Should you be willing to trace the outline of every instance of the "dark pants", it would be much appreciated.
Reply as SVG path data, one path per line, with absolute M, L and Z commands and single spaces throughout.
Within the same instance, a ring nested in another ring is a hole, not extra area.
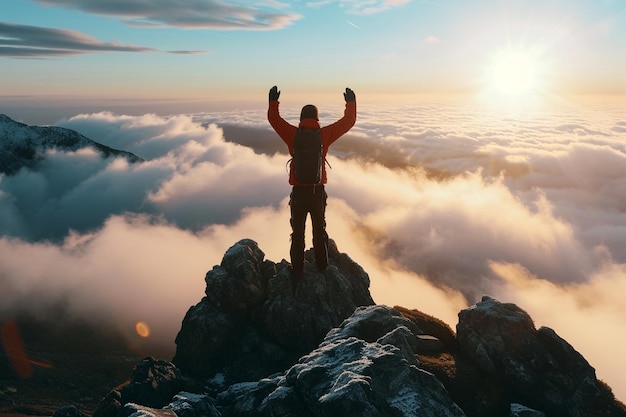
M 312 223 L 313 243 L 316 263 L 318 270 L 324 271 L 328 264 L 328 236 L 326 232 L 326 227 L 325 214 L 327 195 L 322 184 L 317 186 L 294 186 L 291 193 L 290 198 L 291 217 L 290 221 L 292 229 L 290 254 L 292 266 L 295 274 L 302 274 L 304 265 L 305 235 L 305 229 L 307 214 L 310 214 Z

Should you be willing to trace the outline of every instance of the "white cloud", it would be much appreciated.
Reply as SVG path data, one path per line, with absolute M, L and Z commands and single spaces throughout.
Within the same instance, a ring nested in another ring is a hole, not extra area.
M 361 201 L 362 221 L 381 236 L 379 244 L 380 255 L 394 260 L 408 269 L 427 276 L 434 282 L 444 284 L 463 292 L 470 301 L 475 301 L 491 287 L 486 260 L 493 259 L 522 263 L 532 270 L 557 282 L 582 281 L 593 268 L 596 260 L 577 240 L 571 225 L 555 217 L 549 204 L 544 198 L 539 198 L 533 207 L 526 207 L 500 182 L 486 182 L 476 173 L 444 182 L 435 182 L 422 179 L 395 178 L 401 183 L 387 187 L 377 186 L 377 181 L 367 182 L 352 194 L 338 192 L 338 197 L 344 197 L 353 204 L 357 201 Z M 341 184 L 348 190 L 356 186 L 349 184 L 350 179 L 340 178 Z
M 601 359 L 607 344 L 588 337 L 588 329 L 601 327 L 617 351 L 624 348 L 623 300 L 617 296 L 625 277 L 626 251 L 626 144 L 621 113 L 605 111 L 600 119 L 590 113 L 568 111 L 515 115 L 487 113 L 478 108 L 435 105 L 390 108 L 360 104 L 357 126 L 330 149 L 328 231 L 332 239 L 370 274 L 372 294 L 376 302 L 420 309 L 455 325 L 457 311 L 486 292 L 528 310 L 535 322 L 553 328 L 585 356 L 622 399 L 626 397 L 622 377 L 624 369 Z M 77 309 L 88 308 L 92 297 L 128 324 L 151 315 L 149 302 L 163 304 L 170 317 L 161 324 L 149 323 L 168 340 L 177 329 L 185 310 L 202 297 L 204 273 L 219 261 L 227 248 L 243 237 L 256 240 L 268 258 L 276 262 L 289 256 L 288 187 L 285 169 L 287 157 L 283 144 L 268 127 L 264 110 L 169 117 L 121 116 L 105 113 L 78 116 L 60 123 L 106 145 L 134 152 L 150 160 L 141 165 L 102 160 L 87 152 L 50 154 L 40 173 L 22 171 L 17 176 L 0 178 L 0 226 L 2 233 L 22 239 L 0 238 L 0 273 L 18 295 L 41 288 L 84 294 Z M 324 107 L 322 125 L 342 116 L 341 109 Z M 144 302 L 129 303 L 141 289 L 157 281 L 162 286 L 145 291 Z M 41 243 L 42 234 L 53 233 L 58 243 Z M 286 117 L 296 124 L 298 109 L 292 109 Z M 25 259 L 37 258 L 39 263 L 22 268 Z M 219 128 L 233 123 L 246 129 Z M 67 238 L 67 226 L 78 230 Z M 6 297 L 0 305 L 9 308 Z

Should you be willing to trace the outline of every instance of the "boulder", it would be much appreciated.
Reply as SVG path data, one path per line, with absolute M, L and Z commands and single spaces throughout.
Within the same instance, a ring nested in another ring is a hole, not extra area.
M 502 303 L 485 295 L 479 303 L 460 312 L 457 327 L 457 335 L 461 352 L 469 358 L 484 372 L 504 386 L 513 402 L 522 403 L 553 416 L 584 417 L 599 415 L 612 415 L 609 410 L 598 409 L 612 394 L 606 392 L 596 379 L 595 371 L 577 351 L 551 329 L 544 327 L 537 330 L 530 316 L 524 311 L 514 304 Z
M 329 331 L 321 346 L 353 337 L 368 342 L 377 342 L 381 344 L 391 344 L 398 348 L 407 362 L 417 364 L 415 355 L 417 344 L 417 337 L 422 331 L 411 321 L 407 319 L 394 309 L 383 305 L 358 307 L 353 314 L 339 326 Z
M 208 395 L 185 392 L 179 392 L 173 399 L 171 403 L 164 407 L 164 409 L 172 410 L 179 417 L 221 417 L 221 413 L 216 409 L 214 399 Z
M 93 413 L 93 417 L 116 417 L 130 415 L 136 411 L 141 413 L 134 416 L 149 416 L 153 411 L 161 408 L 170 403 L 172 399 L 178 392 L 192 389 L 196 386 L 195 382 L 183 376 L 180 371 L 169 361 L 147 357 L 135 366 L 129 381 L 118 390 L 112 390 L 102 399 Z M 169 414 L 157 413 L 157 416 L 176 415 L 168 410 Z
M 131 402 L 154 408 L 160 408 L 168 404 L 175 394 L 185 389 L 189 389 L 192 384 L 182 376 L 181 372 L 170 362 L 163 360 L 159 360 L 149 357 L 144 359 L 135 367 L 129 383 L 120 390 L 121 396 L 121 403 L 126 404 Z
M 387 306 L 361 307 L 338 328 L 331 331 L 317 349 L 302 357 L 297 363 L 284 373 L 255 382 L 236 383 L 217 396 L 218 405 L 225 417 L 251 416 L 296 415 L 301 417 L 326 416 L 403 416 L 460 417 L 466 415 L 452 400 L 443 386 L 432 374 L 418 368 L 412 353 L 407 356 L 406 347 L 414 344 L 406 340 L 416 337 L 409 329 L 415 325 Z M 362 339 L 365 335 L 371 342 Z M 395 346 L 392 341 L 398 343 L 400 347 Z M 369 329 L 369 319 L 373 324 Z

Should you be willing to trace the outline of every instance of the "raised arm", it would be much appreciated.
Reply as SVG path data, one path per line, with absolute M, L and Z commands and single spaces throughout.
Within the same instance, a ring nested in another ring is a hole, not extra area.
M 343 117 L 334 123 L 323 128 L 322 131 L 322 136 L 326 147 L 330 146 L 336 140 L 351 129 L 355 123 L 357 111 L 356 106 L 356 99 L 354 91 L 347 87 L 343 95 L 346 103 Z
M 267 115 L 269 123 L 281 138 L 288 146 L 290 151 L 297 127 L 290 124 L 280 116 L 279 109 L 279 103 L 278 99 L 280 95 L 280 91 L 278 90 L 277 86 L 273 86 L 269 91 L 269 102 Z

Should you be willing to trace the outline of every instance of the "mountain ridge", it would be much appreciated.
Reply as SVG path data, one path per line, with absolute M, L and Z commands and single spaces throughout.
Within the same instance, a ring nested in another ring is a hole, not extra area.
M 103 158 L 114 157 L 125 157 L 130 163 L 142 162 L 143 158 L 126 151 L 115 149 L 99 143 L 71 129 L 53 126 L 30 126 L 12 119 L 4 114 L 0 114 L 0 174 L 13 175 L 23 168 L 35 168 L 45 157 L 45 152 L 52 149 L 57 149 L 65 151 L 74 151 L 84 148 L 94 148 Z

